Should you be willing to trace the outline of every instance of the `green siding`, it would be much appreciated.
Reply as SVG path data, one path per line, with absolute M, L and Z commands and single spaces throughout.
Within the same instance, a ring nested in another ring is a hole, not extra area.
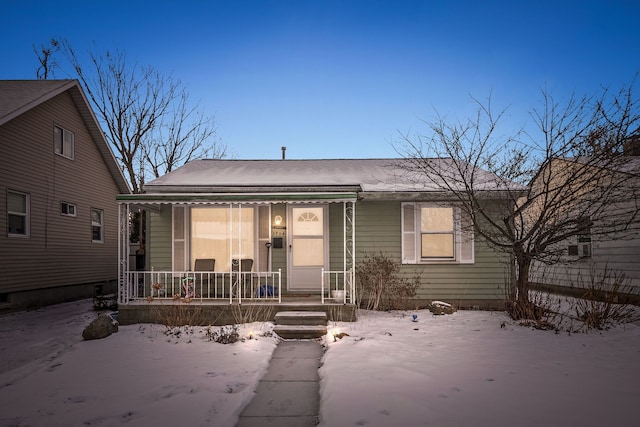
M 343 247 L 344 229 L 344 209 L 343 204 L 329 204 L 329 248 L 330 252 L 329 257 L 329 269 L 333 271 L 342 271 L 344 264 L 344 251 Z
M 508 258 L 497 254 L 476 237 L 475 248 L 475 264 L 405 264 L 401 266 L 401 273 L 410 280 L 418 274 L 421 284 L 416 294 L 417 299 L 431 300 L 440 299 L 455 303 L 465 300 L 494 300 L 504 298 L 504 287 L 508 273 Z M 401 202 L 362 201 L 357 204 L 356 215 L 356 263 L 362 261 L 367 253 L 380 251 L 399 262 L 401 258 Z
M 480 239 L 475 240 L 475 264 L 403 264 L 400 269 L 404 277 L 411 279 L 417 275 L 422 279 L 415 299 L 428 301 L 438 299 L 462 305 L 464 301 L 479 301 L 500 300 L 504 298 L 504 285 L 508 276 L 508 257 L 498 254 L 489 248 Z M 401 258 L 401 203 L 397 201 L 361 201 L 356 204 L 355 236 L 356 242 L 356 265 L 363 260 L 367 253 L 381 252 L 400 262 Z M 149 210 L 149 222 L 150 230 L 148 244 L 150 267 L 156 270 L 170 270 L 172 265 L 171 234 L 171 206 L 162 205 L 161 210 Z M 330 270 L 343 270 L 343 261 L 344 206 L 340 203 L 329 204 L 329 232 Z M 282 249 L 272 248 L 272 270 L 282 269 L 282 286 L 286 290 L 287 254 L 288 243 L 285 232 Z M 279 215 L 286 219 L 286 204 L 273 204 L 271 211 L 272 218 Z
M 160 210 L 150 210 L 148 214 L 149 232 L 147 246 L 149 253 L 149 269 L 170 271 L 172 268 L 172 209 L 170 205 L 161 205 Z
M 286 289 L 287 271 L 287 249 L 288 247 L 287 242 L 286 231 L 282 237 L 283 241 L 283 248 L 272 248 L 272 272 L 281 269 L 282 289 Z M 286 204 L 273 204 L 271 210 L 271 222 L 273 225 L 273 218 L 279 214 L 285 221 L 284 225 L 286 228 Z

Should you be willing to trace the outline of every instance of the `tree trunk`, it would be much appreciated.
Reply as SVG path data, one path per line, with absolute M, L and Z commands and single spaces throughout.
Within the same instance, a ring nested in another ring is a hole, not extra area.
M 525 255 L 521 254 L 516 256 L 516 261 L 517 269 L 515 283 L 515 295 L 511 295 L 511 298 L 509 310 L 511 317 L 517 320 L 522 319 L 529 319 L 533 320 L 539 318 L 539 314 L 535 307 L 531 302 L 529 298 L 529 276 L 531 264 L 531 259 Z
M 529 304 L 529 275 L 531 260 L 523 256 L 524 259 L 519 259 L 517 262 L 517 268 L 518 266 L 516 281 L 517 296 L 517 300 L 518 304 Z

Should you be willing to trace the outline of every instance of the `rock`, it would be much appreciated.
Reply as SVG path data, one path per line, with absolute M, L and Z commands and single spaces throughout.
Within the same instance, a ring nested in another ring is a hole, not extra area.
M 102 314 L 95 319 L 84 329 L 82 333 L 83 339 L 87 340 L 100 339 L 107 337 L 113 333 L 118 332 L 118 322 L 113 319 L 110 315 Z
M 429 305 L 429 309 L 433 315 L 453 314 L 457 310 L 452 305 L 441 301 L 434 301 Z

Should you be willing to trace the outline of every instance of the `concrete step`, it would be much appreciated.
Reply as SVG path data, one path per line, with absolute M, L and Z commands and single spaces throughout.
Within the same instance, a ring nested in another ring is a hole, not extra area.
M 310 326 L 317 325 L 327 325 L 327 316 L 325 312 L 309 311 L 283 311 L 276 313 L 274 320 L 275 325 L 306 325 Z
M 327 334 L 327 325 L 276 325 L 273 330 L 278 335 L 284 339 L 312 339 L 319 338 Z

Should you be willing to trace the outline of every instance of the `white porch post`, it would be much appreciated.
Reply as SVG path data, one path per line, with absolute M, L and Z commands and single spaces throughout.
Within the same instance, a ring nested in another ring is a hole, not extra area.
M 235 285 L 237 295 L 236 297 L 238 304 L 242 303 L 243 280 L 242 263 L 242 211 L 243 207 L 242 203 L 230 203 L 229 206 L 229 249 L 230 261 L 229 268 L 230 286 L 229 290 L 230 304 L 233 303 L 233 290 Z M 238 260 L 238 269 L 234 272 L 233 263 L 234 258 Z M 234 223 L 237 224 L 235 228 L 238 230 L 234 230 Z M 234 222 L 234 213 L 236 217 Z M 234 236 L 235 238 L 235 246 L 234 243 Z
M 120 203 L 118 211 L 118 295 L 118 303 L 125 304 L 129 302 L 130 294 L 130 287 L 128 283 L 129 263 L 129 217 L 130 211 L 128 203 Z
M 345 289 L 349 295 L 350 303 L 355 303 L 355 244 L 356 240 L 355 231 L 355 202 L 353 201 L 343 202 L 344 220 L 344 224 L 343 237 L 344 241 L 343 248 L 343 271 L 345 288 L 347 285 L 347 277 L 349 277 L 350 289 Z M 347 275 L 348 270 L 352 274 Z M 347 293 L 345 292 L 345 298 Z
M 237 220 L 238 224 L 237 229 L 237 256 L 238 262 L 237 283 L 236 287 L 238 295 L 238 304 L 241 304 L 243 296 L 242 293 L 243 289 L 242 266 L 242 203 L 238 203 L 237 212 L 238 217 Z M 232 260 L 234 255 L 232 254 Z

